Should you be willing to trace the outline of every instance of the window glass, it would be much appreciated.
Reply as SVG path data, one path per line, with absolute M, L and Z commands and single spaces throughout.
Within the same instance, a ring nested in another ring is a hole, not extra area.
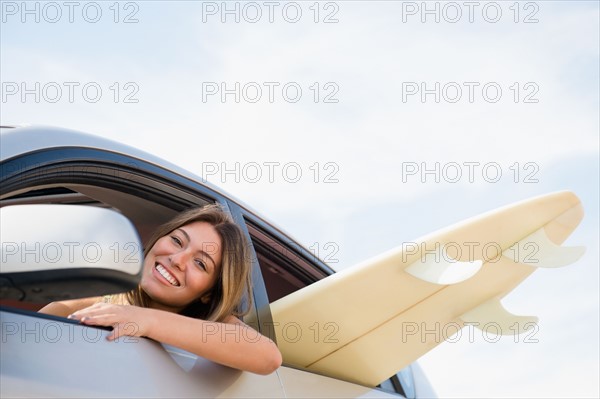
M 397 378 L 398 384 L 401 388 L 404 394 L 408 398 L 415 398 L 415 392 L 414 379 L 410 365 L 400 371 L 395 377 Z
M 318 271 L 311 263 L 296 250 L 293 242 L 284 242 L 278 239 L 253 223 L 247 221 L 247 225 L 261 270 L 270 303 L 295 291 L 313 283 L 321 278 L 325 277 L 324 273 Z
M 383 390 L 387 392 L 396 393 L 395 388 L 390 378 L 387 380 L 383 381 L 378 387 Z

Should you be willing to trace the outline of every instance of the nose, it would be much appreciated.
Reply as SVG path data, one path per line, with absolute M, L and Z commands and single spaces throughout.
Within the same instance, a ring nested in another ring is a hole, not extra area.
M 185 269 L 186 260 L 186 256 L 184 251 L 179 251 L 169 255 L 169 257 L 168 258 L 172 266 L 177 268 L 182 271 L 186 270 Z

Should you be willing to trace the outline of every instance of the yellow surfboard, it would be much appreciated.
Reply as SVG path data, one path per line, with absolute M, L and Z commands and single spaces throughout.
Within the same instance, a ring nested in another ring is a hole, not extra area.
M 377 257 L 339 272 L 276 301 L 270 305 L 279 347 L 287 364 L 369 386 L 375 386 L 396 373 L 448 338 L 468 323 L 494 334 L 514 334 L 534 327 L 536 317 L 516 316 L 502 308 L 500 300 L 538 267 L 558 267 L 574 262 L 582 256 L 585 248 L 560 246 L 582 219 L 583 211 L 580 201 L 572 192 L 559 192 L 527 200 L 483 214 L 398 247 Z

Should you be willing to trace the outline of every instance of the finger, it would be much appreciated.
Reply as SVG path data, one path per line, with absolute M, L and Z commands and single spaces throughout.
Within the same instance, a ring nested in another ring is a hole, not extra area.
M 84 316 L 79 319 L 80 323 L 87 325 L 91 325 L 110 326 L 114 325 L 115 321 L 115 314 L 109 314 L 107 315 Z
M 118 335 L 116 333 L 117 329 L 113 329 L 113 331 L 105 338 L 109 341 L 113 341 L 118 338 Z
M 120 324 L 118 323 L 112 325 L 113 329 L 111 333 L 107 336 L 107 340 L 112 341 L 113 341 L 119 338 L 124 335 L 122 331 L 123 331 Z
M 88 325 L 96 325 L 98 324 L 96 319 L 92 316 L 84 316 L 79 319 L 80 323 Z
M 101 315 L 109 314 L 115 314 L 115 309 L 107 308 L 103 306 L 97 307 L 90 307 L 83 309 L 77 311 L 66 317 L 70 319 L 80 320 L 84 317 L 93 317 Z

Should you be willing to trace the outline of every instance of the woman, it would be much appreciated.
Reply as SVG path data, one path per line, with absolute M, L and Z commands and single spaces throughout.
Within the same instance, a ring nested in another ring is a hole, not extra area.
M 87 298 L 50 303 L 39 312 L 76 319 L 87 325 L 114 326 L 113 332 L 107 338 L 113 340 L 121 336 L 142 336 L 184 349 L 197 355 L 228 366 L 260 374 L 270 374 L 281 365 L 282 357 L 274 342 L 249 327 L 238 318 L 248 312 L 251 305 L 250 261 L 246 241 L 242 232 L 229 216 L 216 204 L 183 212 L 170 221 L 158 228 L 146 248 L 142 276 L 138 288 L 128 293 L 102 297 Z M 249 303 L 244 311 L 240 305 L 245 294 Z

